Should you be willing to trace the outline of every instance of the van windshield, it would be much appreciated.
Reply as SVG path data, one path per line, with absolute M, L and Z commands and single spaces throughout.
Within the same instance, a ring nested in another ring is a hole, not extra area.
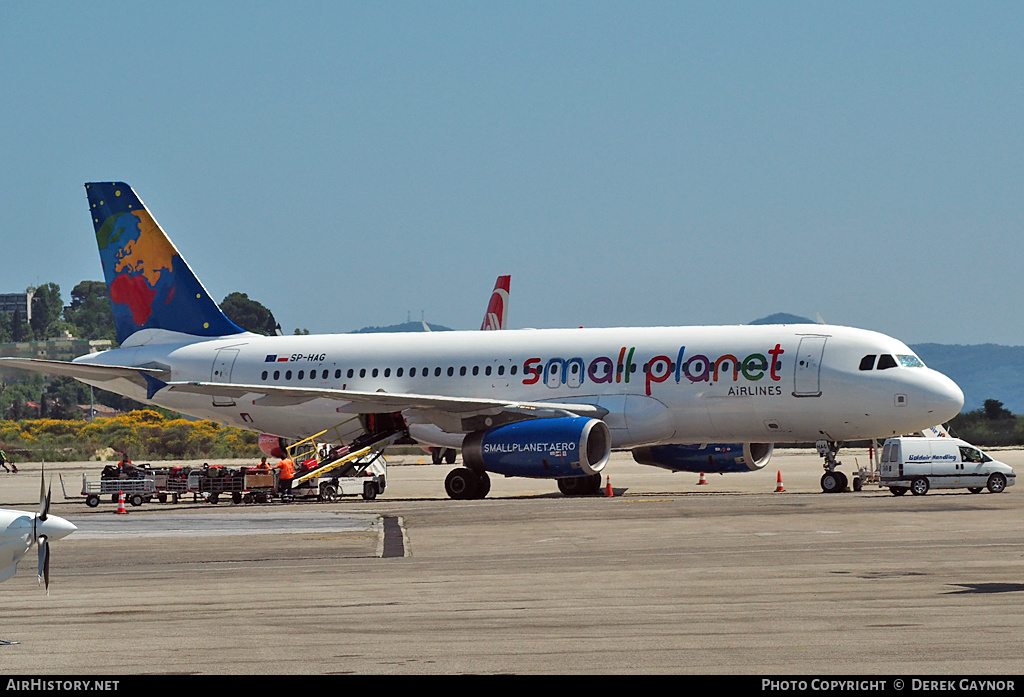
M 961 454 L 961 457 L 964 462 L 975 463 L 983 463 L 991 461 L 991 458 L 982 452 L 974 448 L 961 446 L 959 449 Z

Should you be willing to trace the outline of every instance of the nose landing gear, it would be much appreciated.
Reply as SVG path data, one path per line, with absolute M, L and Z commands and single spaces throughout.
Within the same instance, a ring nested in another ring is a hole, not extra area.
M 847 490 L 848 480 L 845 474 L 837 469 L 842 463 L 835 458 L 841 445 L 839 442 L 821 440 L 816 442 L 816 448 L 819 454 L 825 459 L 824 466 L 825 472 L 821 478 L 821 486 L 824 493 L 837 493 Z

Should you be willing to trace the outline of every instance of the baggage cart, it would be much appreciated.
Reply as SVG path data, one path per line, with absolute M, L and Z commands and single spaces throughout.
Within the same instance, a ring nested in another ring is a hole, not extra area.
M 250 471 L 248 467 L 237 470 L 214 466 L 191 471 L 187 476 L 186 491 L 202 498 L 212 504 L 217 504 L 222 496 L 230 496 L 233 503 L 266 503 L 272 500 L 275 482 L 273 473 Z
M 107 478 L 91 479 L 83 472 L 83 481 L 81 495 L 85 497 L 86 506 L 97 507 L 103 496 L 109 495 L 112 502 L 118 502 L 119 494 L 123 491 L 126 501 L 135 506 L 140 506 L 145 502 L 149 502 L 156 493 L 156 484 L 154 478 L 132 479 L 115 479 Z

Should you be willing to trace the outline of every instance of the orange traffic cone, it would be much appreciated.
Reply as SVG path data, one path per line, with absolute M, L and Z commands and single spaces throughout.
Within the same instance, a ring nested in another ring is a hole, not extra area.
M 777 479 L 777 486 L 774 492 L 784 492 L 785 490 L 783 486 L 781 471 L 779 469 Z
M 610 483 L 610 475 L 606 475 L 606 480 L 605 497 L 612 497 L 614 496 L 612 487 Z
M 123 491 L 120 491 L 119 494 L 118 507 L 117 514 L 127 514 L 128 512 L 125 507 L 125 500 Z
M 699 481 L 696 483 L 699 485 L 706 485 L 707 483 L 706 477 L 704 472 L 700 473 Z

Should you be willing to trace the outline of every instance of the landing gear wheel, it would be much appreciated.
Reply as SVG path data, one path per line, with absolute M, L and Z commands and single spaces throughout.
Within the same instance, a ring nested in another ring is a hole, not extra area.
M 467 468 L 458 468 L 450 472 L 445 481 L 445 489 L 450 498 L 456 500 L 464 500 L 474 498 L 478 485 L 479 478 L 472 471 Z
M 453 464 L 456 462 L 457 452 L 455 449 L 449 448 L 444 451 L 444 462 L 447 464 Z
M 987 482 L 987 488 L 992 493 L 999 493 L 1003 492 L 1006 486 L 1006 477 L 1000 473 L 994 473 L 989 478 Z
M 488 495 L 491 485 L 490 478 L 486 472 L 477 473 L 477 490 L 474 497 L 476 499 L 483 499 Z
M 843 490 L 843 483 L 839 472 L 830 472 L 826 471 L 822 476 L 820 481 L 821 487 L 824 493 L 837 493 Z
M 432 464 L 442 464 L 442 449 L 438 448 L 433 448 L 431 451 L 431 456 Z
M 923 477 L 919 477 L 912 480 L 910 489 L 912 494 L 916 496 L 926 495 L 930 487 L 928 479 Z
M 561 478 L 557 480 L 559 490 L 566 496 L 577 496 L 588 495 L 594 493 L 592 477 L 588 476 L 584 477 L 573 477 Z M 598 474 L 598 487 L 600 479 Z

